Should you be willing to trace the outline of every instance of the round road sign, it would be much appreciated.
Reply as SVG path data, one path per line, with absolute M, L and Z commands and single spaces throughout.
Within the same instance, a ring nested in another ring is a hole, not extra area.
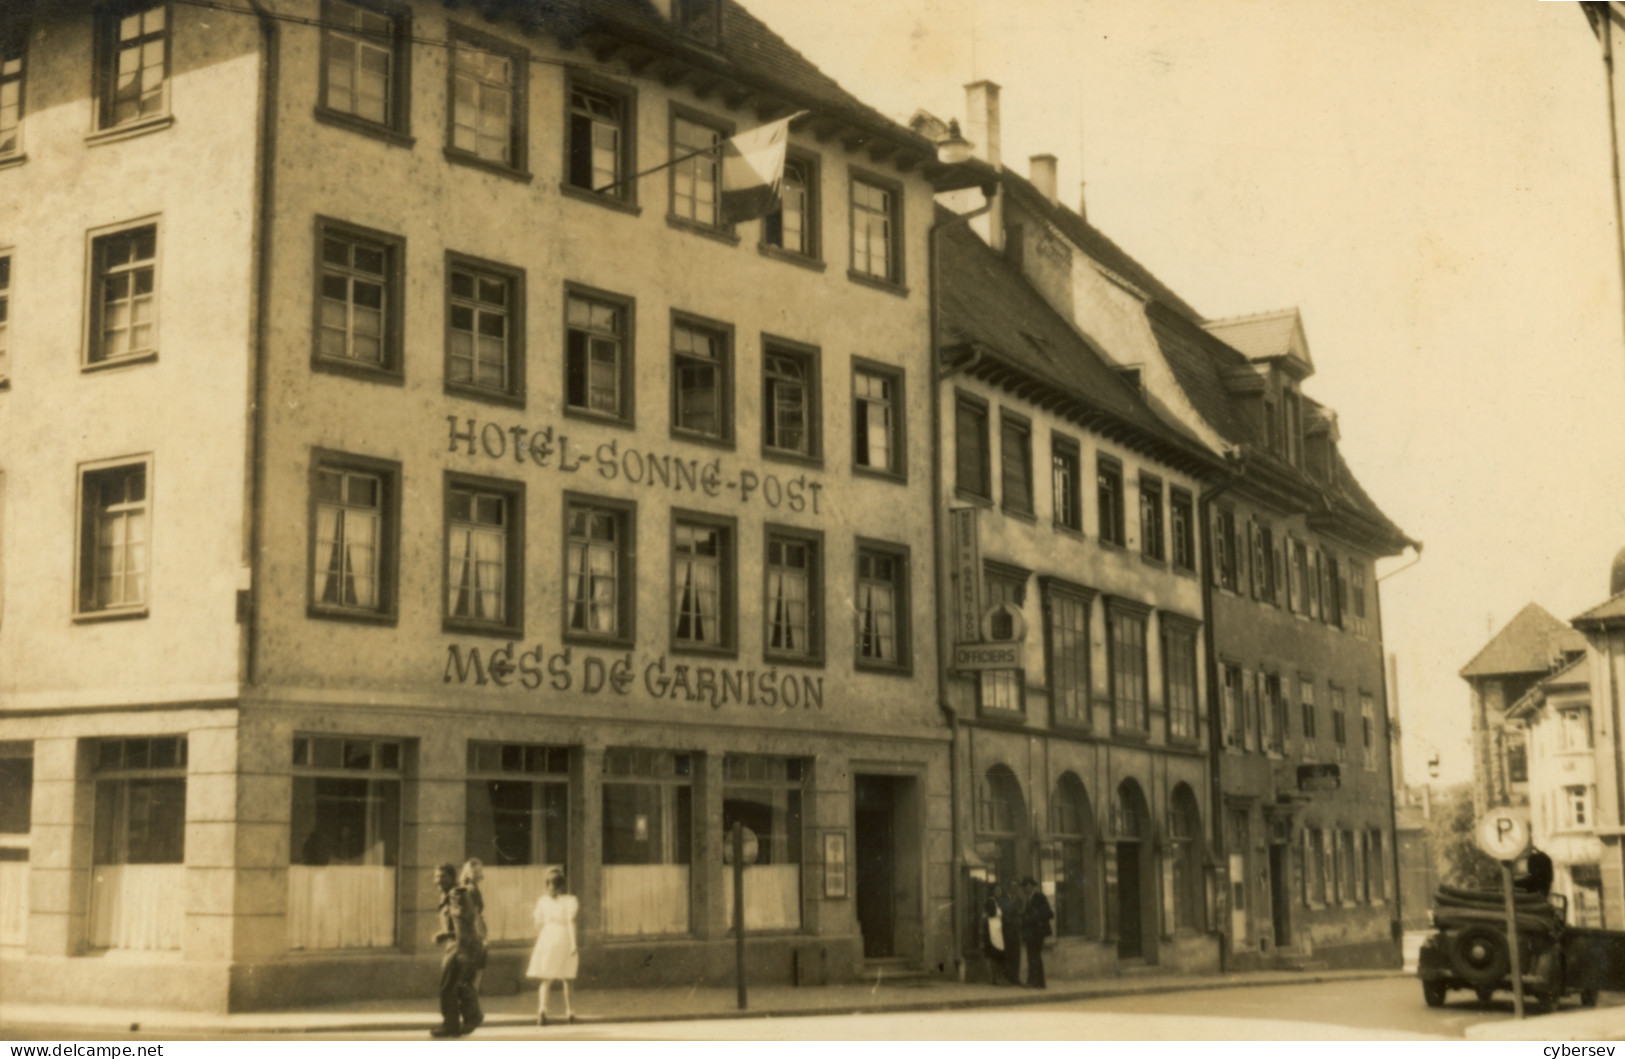
M 1490 809 L 1480 819 L 1475 829 L 1477 844 L 1488 856 L 1501 861 L 1514 861 L 1528 850 L 1530 839 L 1529 823 L 1509 808 Z

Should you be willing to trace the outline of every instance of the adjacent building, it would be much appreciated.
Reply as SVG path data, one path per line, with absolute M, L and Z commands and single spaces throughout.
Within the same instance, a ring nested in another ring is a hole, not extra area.
M 434 864 L 483 859 L 494 982 L 518 974 L 542 873 L 561 866 L 582 902 L 583 978 L 592 983 L 689 983 L 730 973 L 733 891 L 723 837 L 737 822 L 756 840 L 744 884 L 750 967 L 757 980 L 853 976 L 868 966 L 944 970 L 953 956 L 949 731 L 939 707 L 933 500 L 927 236 L 936 192 L 981 178 L 937 163 L 934 144 L 866 109 L 730 0 L 445 4 L 419 0 L 261 0 L 238 10 L 137 1 L 6 4 L 0 116 L 0 496 L 5 496 L 0 637 L 0 987 L 10 1001 L 94 998 L 217 1009 L 427 991 L 436 977 Z M 737 131 L 794 115 L 783 206 L 766 220 L 729 223 L 714 147 Z
M 1625 678 L 1625 551 L 1615 557 L 1611 571 L 1609 600 L 1574 618 L 1574 625 L 1586 638 L 1591 710 L 1586 735 L 1592 750 L 1590 757 L 1591 801 L 1563 804 L 1571 818 L 1576 807 L 1586 815 L 1593 840 L 1584 840 L 1583 853 L 1596 853 L 1595 862 L 1576 861 L 1570 873 L 1577 886 L 1594 878 L 1601 902 L 1601 925 L 1617 931 L 1625 921 L 1625 733 L 1622 727 L 1621 681 Z M 1559 745 L 1566 739 L 1579 740 L 1578 722 L 1566 729 L 1559 724 Z M 1583 774 L 1584 766 L 1576 760 L 1575 771 Z M 1565 802 L 1573 792 L 1565 791 Z

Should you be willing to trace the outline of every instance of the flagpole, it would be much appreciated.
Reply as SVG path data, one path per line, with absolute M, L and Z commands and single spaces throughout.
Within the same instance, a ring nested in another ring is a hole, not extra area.
M 602 187 L 592 188 L 593 193 L 605 193 L 680 163 L 702 155 L 711 154 L 724 149 L 728 143 L 741 134 L 734 134 L 707 148 L 701 148 L 616 181 Z M 810 113 L 808 110 L 802 110 L 780 120 L 788 124 Z M 774 123 L 764 123 L 760 128 Z

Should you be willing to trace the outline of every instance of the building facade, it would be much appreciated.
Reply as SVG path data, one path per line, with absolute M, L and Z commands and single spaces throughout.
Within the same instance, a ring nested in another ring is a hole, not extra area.
M 1615 556 L 1611 571 L 1609 600 L 1574 618 L 1574 626 L 1585 636 L 1589 685 L 1592 690 L 1590 723 L 1591 765 L 1595 803 L 1584 807 L 1593 817 L 1591 828 L 1599 845 L 1596 863 L 1603 926 L 1617 930 L 1625 921 L 1625 733 L 1620 695 L 1621 680 L 1625 678 L 1625 552 Z
M 1175 430 L 1042 300 L 1017 269 L 964 224 L 948 221 L 939 248 L 941 450 L 943 565 L 945 700 L 955 719 L 966 938 L 973 938 L 988 884 L 1034 876 L 1051 896 L 1056 913 L 1053 964 L 1061 975 L 1112 975 L 1140 965 L 1193 973 L 1218 969 L 1219 955 L 1212 905 L 1213 859 L 1205 834 L 1211 814 L 1211 692 L 1208 683 L 1195 497 L 1221 464 L 1197 442 Z
M 954 955 L 950 733 L 938 704 L 932 494 L 927 238 L 935 192 L 976 179 L 936 162 L 933 145 L 851 99 L 734 2 L 453 5 L 417 0 L 260 0 L 253 15 L 144 2 L 7 5 L 5 71 L 21 105 L 0 110 L 0 259 L 6 415 L 0 418 L 0 777 L 4 782 L 0 989 L 19 1002 L 73 996 L 221 1009 L 427 991 L 436 977 L 434 864 L 483 859 L 494 982 L 518 977 L 542 873 L 561 866 L 582 902 L 583 978 L 591 983 L 686 983 L 731 973 L 733 888 L 723 838 L 736 822 L 756 838 L 743 896 L 753 978 L 849 977 L 874 964 L 940 971 Z M 734 132 L 794 114 L 784 201 L 772 217 L 732 225 L 723 211 L 717 145 Z
M 1296 311 L 1220 321 L 1205 318 L 1077 212 L 1060 204 L 1054 156 L 1033 156 L 1029 180 L 1003 167 L 999 157 L 999 86 L 983 83 L 969 87 L 967 131 L 987 162 L 1001 169 L 1000 193 L 978 229 L 1081 338 L 1174 429 L 1225 462 L 1195 497 L 1202 568 L 1205 678 L 1211 689 L 1213 812 L 1204 817 L 1219 880 L 1215 929 L 1224 933 L 1227 966 L 1254 966 L 1278 960 L 1352 965 L 1397 964 L 1395 847 L 1388 713 L 1374 560 L 1416 546 L 1366 495 L 1339 454 L 1336 415 L 1301 392 L 1314 367 Z M 913 127 L 941 136 L 942 123 L 922 112 Z

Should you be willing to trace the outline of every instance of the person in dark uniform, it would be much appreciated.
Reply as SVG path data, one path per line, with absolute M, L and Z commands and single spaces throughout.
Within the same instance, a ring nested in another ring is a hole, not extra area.
M 1020 985 L 1022 913 L 1022 903 L 1012 883 L 1002 881 L 997 884 L 995 899 L 1002 923 L 1004 946 L 1000 955 L 1000 969 L 1005 979 L 1012 985 Z
M 431 1030 L 430 1035 L 436 1037 L 455 1037 L 471 1032 L 483 1022 L 484 1018 L 474 985 L 474 975 L 484 962 L 484 946 L 478 934 L 474 903 L 467 889 L 458 885 L 458 868 L 450 863 L 443 863 L 436 869 L 435 878 L 442 895 L 438 907 L 441 928 L 433 940 L 445 946 L 440 987 L 441 1025 Z
M 1055 916 L 1049 900 L 1033 877 L 1027 876 L 1021 880 L 1021 939 L 1027 951 L 1028 973 L 1027 986 L 1034 988 L 1046 988 L 1042 951 L 1045 940 L 1052 932 L 1051 922 Z
M 1514 888 L 1521 892 L 1549 896 L 1554 877 L 1554 867 L 1550 856 L 1537 849 L 1532 849 L 1526 860 L 1526 870 L 1514 880 Z

